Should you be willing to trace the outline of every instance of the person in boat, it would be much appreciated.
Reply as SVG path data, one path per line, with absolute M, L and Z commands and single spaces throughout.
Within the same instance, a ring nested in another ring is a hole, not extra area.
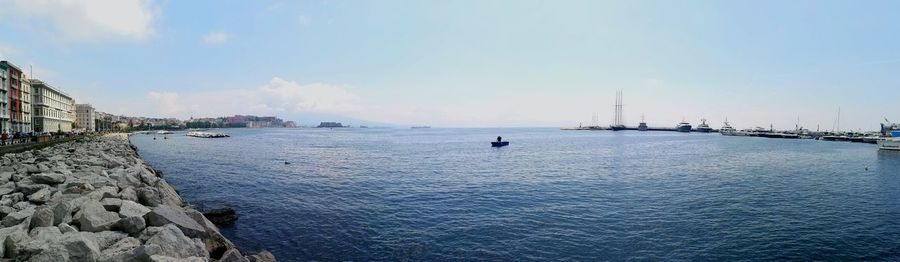
M 502 137 L 500 136 L 497 137 L 497 142 L 501 142 L 502 141 Z

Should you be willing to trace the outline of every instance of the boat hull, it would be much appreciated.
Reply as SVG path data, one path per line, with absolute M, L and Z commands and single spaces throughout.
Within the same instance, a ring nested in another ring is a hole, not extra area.
M 878 141 L 877 143 L 879 147 L 880 150 L 900 151 L 900 139 L 896 138 L 886 138 L 888 139 L 883 139 Z
M 689 125 L 685 125 L 687 126 L 678 126 L 676 129 L 676 131 L 681 132 L 691 132 L 692 127 Z
M 509 144 L 509 142 L 507 141 L 504 141 L 500 142 L 491 142 L 492 147 L 499 147 L 508 146 Z

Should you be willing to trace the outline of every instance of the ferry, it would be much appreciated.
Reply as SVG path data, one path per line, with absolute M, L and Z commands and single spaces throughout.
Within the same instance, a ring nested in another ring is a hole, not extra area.
M 676 126 L 676 131 L 681 132 L 691 132 L 692 128 L 691 124 L 690 124 L 687 122 L 683 121 Z
M 696 130 L 699 132 L 704 133 L 708 133 L 713 131 L 713 129 L 705 122 L 708 121 L 704 118 L 701 119 L 701 124 L 699 125 L 698 126 Z

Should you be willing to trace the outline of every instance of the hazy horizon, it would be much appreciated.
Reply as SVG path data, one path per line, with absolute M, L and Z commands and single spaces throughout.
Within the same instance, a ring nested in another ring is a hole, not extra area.
M 450 127 L 560 127 L 592 124 L 592 114 L 598 114 L 600 126 L 612 123 L 616 90 L 624 92 L 624 118 L 627 125 L 636 125 L 643 115 L 651 126 L 673 126 L 683 119 L 695 125 L 704 117 L 716 128 L 727 118 L 736 128 L 769 127 L 792 129 L 799 118 L 800 125 L 811 130 L 832 130 L 840 107 L 842 130 L 876 130 L 885 117 L 900 122 L 900 113 L 888 111 L 896 107 L 900 62 L 900 38 L 896 33 L 900 24 L 893 11 L 900 10 L 900 2 L 784 1 L 711 2 L 705 1 L 449 1 L 296 1 L 0 0 L 0 57 L 26 70 L 33 64 L 35 76 L 73 95 L 79 103 L 91 103 L 98 111 L 135 116 L 190 118 L 240 114 L 273 115 L 303 123 L 328 120 Z

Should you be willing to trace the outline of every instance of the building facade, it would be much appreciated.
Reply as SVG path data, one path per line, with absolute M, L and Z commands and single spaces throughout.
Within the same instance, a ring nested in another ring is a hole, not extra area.
M 75 116 L 75 110 L 74 101 L 71 97 L 46 83 L 36 79 L 32 79 L 31 84 L 33 111 L 32 113 L 33 117 L 34 131 L 40 133 L 63 132 L 71 132 Z
M 2 90 L 0 94 L 3 98 L 0 102 L 3 113 L 0 117 L 0 132 L 10 134 L 24 134 L 32 131 L 32 117 L 31 92 L 30 81 L 24 72 L 18 67 L 7 61 L 0 61 L 0 71 L 4 71 L 0 75 L 0 79 L 3 83 Z
M 89 104 L 75 104 L 76 111 L 75 124 L 77 129 L 83 130 L 88 132 L 92 132 L 97 131 L 95 126 L 96 114 L 95 109 Z
M 10 129 L 9 118 L 9 109 L 8 100 L 9 87 L 12 81 L 10 76 L 8 63 L 5 60 L 0 63 L 0 133 L 8 134 Z

